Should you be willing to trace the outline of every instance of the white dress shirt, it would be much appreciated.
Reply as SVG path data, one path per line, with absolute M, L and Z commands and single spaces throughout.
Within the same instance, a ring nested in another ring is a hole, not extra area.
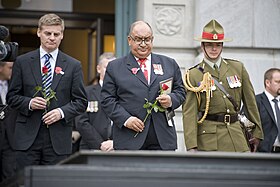
M 6 104 L 6 97 L 8 89 L 8 82 L 5 80 L 0 80 L 0 93 L 1 99 L 3 104 Z

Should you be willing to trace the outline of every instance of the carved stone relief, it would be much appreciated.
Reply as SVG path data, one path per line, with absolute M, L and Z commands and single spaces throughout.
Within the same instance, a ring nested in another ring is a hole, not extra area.
M 182 30 L 184 18 L 184 7 L 182 6 L 168 6 L 168 7 L 165 5 L 154 5 L 154 15 L 155 31 L 163 35 L 170 36 L 178 35 L 182 35 L 183 29 Z

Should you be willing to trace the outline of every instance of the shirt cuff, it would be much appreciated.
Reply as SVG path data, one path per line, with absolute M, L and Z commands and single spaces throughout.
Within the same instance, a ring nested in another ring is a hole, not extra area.
M 64 117 L 64 113 L 61 108 L 58 108 L 59 111 L 61 115 L 61 119 L 65 118 Z
M 168 95 L 170 98 L 170 105 L 167 107 L 171 107 L 172 105 L 172 100 L 170 95 Z
M 30 111 L 33 111 L 31 107 L 31 104 L 32 98 L 29 103 L 29 106 L 28 107 Z
M 125 121 L 124 126 L 127 127 L 127 123 L 130 118 L 130 117 Z

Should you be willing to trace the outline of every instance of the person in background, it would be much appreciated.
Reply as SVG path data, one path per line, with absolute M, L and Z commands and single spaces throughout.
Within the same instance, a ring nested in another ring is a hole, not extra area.
M 72 152 L 72 130 L 74 118 L 85 111 L 87 106 L 86 94 L 84 89 L 83 78 L 81 63 L 77 60 L 59 50 L 60 44 L 63 38 L 64 27 L 64 20 L 57 15 L 52 13 L 43 15 L 39 20 L 38 24 L 37 35 L 40 39 L 40 48 L 22 55 L 18 56 L 14 64 L 9 90 L 7 96 L 7 101 L 10 106 L 18 111 L 18 115 L 16 120 L 15 135 L 16 139 L 15 143 L 17 166 L 17 170 L 22 170 L 25 166 L 34 165 L 50 165 L 58 163 L 68 157 Z
M 182 80 L 180 68 L 174 59 L 158 54 L 152 53 L 153 41 L 153 32 L 151 26 L 147 23 L 143 21 L 136 21 L 131 25 L 128 37 L 128 43 L 130 47 L 130 53 L 126 56 L 117 59 L 109 63 L 107 67 L 101 92 L 101 105 L 108 116 L 113 122 L 113 138 L 115 150 L 173 150 L 177 149 L 177 138 L 175 126 L 173 120 L 170 114 L 184 102 L 185 98 L 185 91 Z
M 216 151 L 239 152 L 249 152 L 249 144 L 245 138 L 241 124 L 238 119 L 238 115 L 242 101 L 249 111 L 248 115 L 248 119 L 256 125 L 252 131 L 253 137 L 250 141 L 253 145 L 255 152 L 259 143 L 263 138 L 263 134 L 259 115 L 256 103 L 254 90 L 250 81 L 248 73 L 242 63 L 236 60 L 222 58 L 221 55 L 223 48 L 223 43 L 231 40 L 224 37 L 224 29 L 216 20 L 212 20 L 206 24 L 203 30 L 202 37 L 195 38 L 201 42 L 201 49 L 204 53 L 204 57 L 201 63 L 189 69 L 186 74 L 184 81 L 187 92 L 186 100 L 183 106 L 183 121 L 185 144 L 188 151 Z
M 267 152 L 280 153 L 280 113 L 277 112 L 280 106 L 280 68 L 271 68 L 266 71 L 264 75 L 264 85 L 265 89 L 263 93 L 256 95 L 256 99 L 258 108 L 260 114 L 262 126 L 264 134 L 264 140 L 259 143 L 258 151 L 263 152 Z M 278 109 L 275 108 L 278 107 Z
M 5 180 L 13 176 L 14 176 L 16 169 L 15 159 L 14 140 L 14 135 L 15 121 L 17 113 L 17 112 L 7 105 L 6 100 L 6 96 L 8 89 L 9 85 L 9 81 L 11 77 L 12 71 L 12 67 L 14 62 L 8 61 L 0 61 L 0 111 L 2 111 L 0 115 L 0 156 L 1 160 L 0 165 L 1 171 L 0 169 L 1 175 L 0 182 Z
M 112 129 L 112 122 L 106 114 L 101 106 L 100 101 L 101 88 L 102 88 L 106 68 L 109 62 L 115 59 L 114 53 L 107 53 L 109 52 L 101 54 L 98 61 L 97 70 L 98 75 L 99 73 L 99 79 L 97 84 L 92 84 L 86 87 L 86 91 L 88 100 L 88 107 L 86 113 L 81 115 L 76 118 L 76 128 L 78 132 L 82 137 L 80 144 L 80 150 L 95 149 L 105 151 L 109 151 L 113 150 Z

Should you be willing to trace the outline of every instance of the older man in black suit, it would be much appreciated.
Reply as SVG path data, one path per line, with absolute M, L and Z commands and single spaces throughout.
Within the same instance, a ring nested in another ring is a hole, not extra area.
M 263 152 L 275 152 L 280 153 L 280 124 L 279 115 L 276 108 L 280 106 L 280 68 L 271 68 L 265 72 L 264 77 L 264 81 L 265 91 L 262 93 L 256 96 L 257 103 L 260 115 L 264 134 L 264 140 L 259 143 L 258 151 Z M 278 120 L 277 118 L 278 115 Z
M 31 165 L 42 165 L 55 164 L 64 159 L 72 153 L 72 140 L 71 136 L 73 123 L 74 118 L 86 110 L 87 103 L 86 94 L 84 89 L 81 63 L 77 60 L 62 52 L 58 48 L 63 38 L 64 22 L 60 17 L 55 14 L 46 14 L 40 18 L 38 26 L 37 35 L 40 38 L 41 44 L 40 48 L 18 57 L 14 63 L 12 76 L 7 98 L 9 105 L 19 111 L 16 121 L 15 134 L 16 138 L 15 147 L 17 152 L 16 156 L 17 162 L 17 169 L 21 169 L 26 166 Z
M 137 21 L 131 25 L 128 40 L 131 51 L 128 55 L 117 59 L 111 62 L 107 67 L 103 85 L 101 92 L 102 101 L 101 103 L 104 110 L 113 122 L 113 133 L 114 149 L 119 150 L 175 150 L 177 147 L 177 139 L 175 127 L 173 120 L 169 114 L 181 105 L 185 99 L 185 91 L 179 66 L 174 59 L 158 54 L 152 53 L 153 39 L 153 34 L 152 29 L 149 24 L 143 21 Z

